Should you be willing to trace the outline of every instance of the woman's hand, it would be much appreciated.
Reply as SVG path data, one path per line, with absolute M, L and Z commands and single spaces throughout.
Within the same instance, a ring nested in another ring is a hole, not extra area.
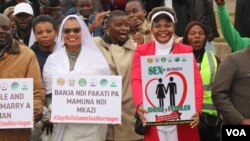
M 141 119 L 144 126 L 146 125 L 146 119 L 144 113 L 148 113 L 147 112 L 143 107 L 143 104 L 139 105 L 139 106 L 137 110 L 137 112 L 140 118 Z
M 192 128 L 196 127 L 199 123 L 199 117 L 200 119 L 199 114 L 197 111 L 192 117 L 193 120 L 190 124 L 191 128 Z

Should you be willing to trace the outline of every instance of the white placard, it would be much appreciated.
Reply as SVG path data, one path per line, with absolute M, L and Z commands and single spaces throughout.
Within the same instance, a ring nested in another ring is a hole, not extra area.
M 147 121 L 147 125 L 162 125 L 183 124 L 192 122 L 191 117 L 195 112 L 195 102 L 194 83 L 193 54 L 191 53 L 189 54 L 176 54 L 161 56 L 145 56 L 141 57 L 142 71 L 142 80 L 143 98 L 144 108 L 149 112 L 146 115 Z
M 120 124 L 121 122 L 121 108 L 122 86 L 122 76 L 95 75 L 53 75 L 52 100 L 52 107 L 51 118 L 52 122 L 63 123 L 97 123 Z
M 0 79 L 0 129 L 25 128 L 33 128 L 33 79 L 31 78 L 13 78 L 11 79 Z

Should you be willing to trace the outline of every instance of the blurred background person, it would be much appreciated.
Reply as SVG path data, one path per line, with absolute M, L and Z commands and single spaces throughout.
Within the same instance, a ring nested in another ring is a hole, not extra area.
M 63 15 L 67 16 L 67 12 L 72 8 L 76 8 L 76 4 L 77 0 L 61 0 L 61 10 Z
M 20 3 L 24 2 L 28 2 L 28 0 L 8 0 L 10 1 L 5 1 L 3 2 L 1 7 L 0 8 L 0 13 L 3 13 L 6 8 L 13 6 L 15 6 Z
M 139 44 L 145 43 L 152 40 L 152 38 L 150 28 L 150 24 L 147 22 L 146 17 L 147 13 L 145 9 L 144 5 L 141 0 L 128 0 L 127 5 L 126 3 L 125 11 L 128 17 L 128 21 L 130 29 L 130 35 L 133 40 Z
M 220 141 L 220 131 L 219 133 L 220 125 L 217 119 L 219 119 L 217 111 L 214 105 L 213 104 L 211 94 L 212 89 L 212 85 L 220 60 L 212 51 L 206 50 L 206 41 L 209 35 L 207 34 L 209 34 L 206 28 L 201 22 L 197 21 L 191 21 L 187 26 L 184 35 L 182 43 L 193 47 L 193 53 L 197 62 L 197 64 L 201 74 L 204 91 L 204 98 L 202 107 L 202 111 L 200 117 L 200 121 L 198 126 L 200 135 L 201 141 Z
M 65 17 L 62 13 L 61 11 L 61 7 L 60 0 L 38 0 L 38 1 L 40 5 L 40 14 L 48 15 L 48 16 L 52 17 L 55 21 L 57 25 L 58 29 L 59 28 L 62 21 Z
M 20 3 L 15 6 L 13 16 L 14 14 L 14 18 L 16 25 L 16 29 L 13 33 L 13 38 L 23 43 L 28 46 L 29 46 L 29 42 L 31 37 L 32 21 L 34 17 L 34 13 L 32 8 L 30 4 L 26 3 Z
M 93 9 L 94 1 L 90 0 L 78 0 L 77 3 L 77 7 L 79 11 L 80 15 L 83 19 L 85 23 L 88 27 L 93 23 L 94 23 L 95 20 L 97 15 L 93 12 Z M 98 36 L 103 36 L 104 32 L 103 28 L 101 24 L 101 23 L 97 25 L 96 24 L 95 28 L 91 29 L 91 33 L 93 37 Z M 98 17 L 97 18 L 98 20 Z
M 7 16 L 10 20 L 11 22 L 12 30 L 15 31 L 16 29 L 16 25 L 13 14 L 14 12 L 14 6 L 10 6 L 12 7 L 9 7 L 5 9 L 3 14 Z
M 53 18 L 49 16 L 45 15 L 41 15 L 37 17 L 32 21 L 32 26 L 36 40 L 32 46 L 31 45 L 31 49 L 35 52 L 40 67 L 41 73 L 42 75 L 44 65 L 49 55 L 53 52 L 55 44 L 56 34 L 56 24 Z M 32 141 L 42 141 L 43 138 L 50 138 L 50 140 L 48 139 L 45 141 L 50 141 L 52 136 L 53 126 L 53 125 L 50 121 L 49 108 L 49 104 L 47 103 L 51 103 L 51 95 L 46 95 L 45 100 L 45 105 L 43 114 L 43 118 L 36 124 L 35 125 L 32 131 Z M 43 135 L 43 131 L 45 132 Z

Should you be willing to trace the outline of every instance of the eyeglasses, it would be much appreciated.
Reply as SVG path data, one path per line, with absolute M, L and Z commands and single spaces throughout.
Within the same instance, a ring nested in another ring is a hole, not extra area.
M 68 34 L 72 32 L 76 34 L 80 32 L 81 30 L 81 28 L 79 27 L 75 27 L 77 28 L 66 28 L 62 31 L 66 34 Z

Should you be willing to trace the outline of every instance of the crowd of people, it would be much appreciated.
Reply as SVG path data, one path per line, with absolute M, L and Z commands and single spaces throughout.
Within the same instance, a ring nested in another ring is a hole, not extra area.
M 235 26 L 231 23 L 229 14 L 225 5 L 225 0 L 184 0 L 178 1 L 168 0 L 35 0 L 0 0 L 0 79 L 13 78 L 33 78 L 34 122 L 34 129 L 0 129 L 0 141 L 125 141 L 184 141 L 188 140 L 197 141 L 221 141 L 221 124 L 250 125 L 249 103 L 250 63 L 248 59 L 250 55 L 250 27 L 248 7 L 250 4 L 249 0 L 236 0 Z M 190 115 L 192 122 L 187 124 L 156 126 L 147 126 L 145 135 L 140 135 L 135 132 L 135 112 L 145 126 L 147 120 L 145 115 L 147 111 L 143 104 L 142 72 L 141 57 L 151 55 L 165 55 L 191 53 L 195 56 L 192 67 L 194 76 L 194 92 L 195 112 Z M 121 124 L 117 124 L 55 123 L 50 120 L 52 99 L 52 79 L 54 74 L 69 75 L 111 75 L 122 76 Z M 221 61 L 216 54 L 213 42 L 214 38 L 219 37 L 213 6 L 215 2 L 217 6 L 218 20 L 220 25 L 222 36 L 234 52 Z

